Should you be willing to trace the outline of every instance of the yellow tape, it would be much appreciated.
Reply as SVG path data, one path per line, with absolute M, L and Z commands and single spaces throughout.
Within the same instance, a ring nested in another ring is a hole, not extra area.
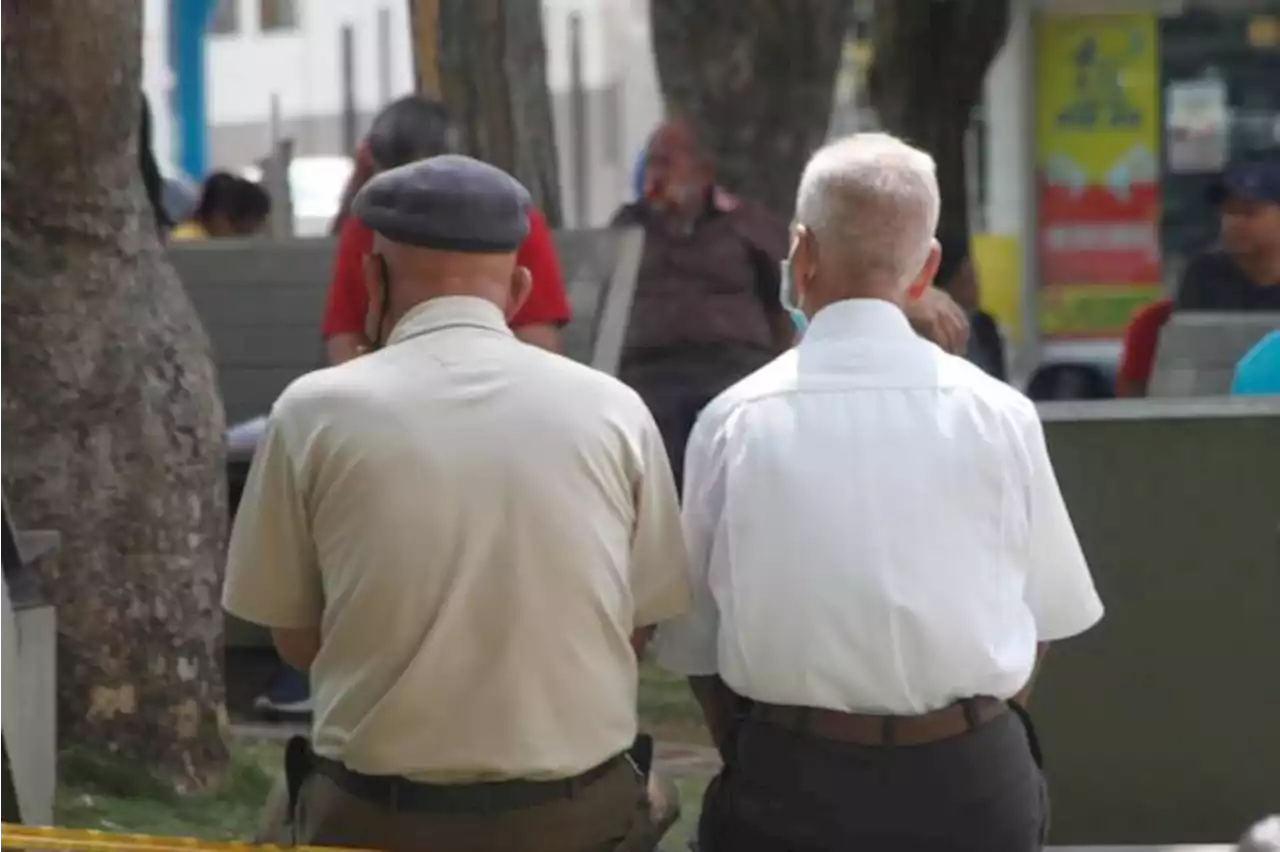
M 135 834 L 117 834 L 93 830 L 67 829 L 52 827 L 28 826 L 4 823 L 0 827 L 0 845 L 4 848 L 75 852 L 188 852 L 195 849 L 210 852 L 246 852 L 251 849 L 261 852 L 335 852 L 331 847 L 256 845 L 246 843 L 205 841 L 194 838 L 166 837 Z

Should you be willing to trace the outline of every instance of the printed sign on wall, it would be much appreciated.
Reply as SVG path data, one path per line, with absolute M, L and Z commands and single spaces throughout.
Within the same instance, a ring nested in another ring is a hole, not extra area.
M 1156 16 L 1150 14 L 1040 16 L 1037 27 L 1037 164 L 1042 330 L 1049 339 L 1114 337 L 1120 334 L 1135 309 L 1160 294 L 1159 102 Z

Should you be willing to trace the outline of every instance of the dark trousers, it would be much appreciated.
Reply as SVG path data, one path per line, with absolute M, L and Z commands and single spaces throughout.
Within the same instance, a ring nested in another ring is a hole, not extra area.
M 349 847 L 406 852 L 425 852 L 436 849 L 463 852 L 610 852 L 620 849 L 642 815 L 643 787 L 632 767 L 620 763 L 618 768 L 576 796 L 520 809 L 465 813 L 395 810 L 363 800 L 342 789 L 336 782 L 324 775 L 314 775 L 304 783 L 296 815 L 297 842 L 304 845 Z
M 692 365 L 682 372 L 663 364 L 659 367 L 630 367 L 623 371 L 621 378 L 641 396 L 652 414 L 661 434 L 678 490 L 682 492 L 684 460 L 688 438 L 702 409 L 740 376 L 720 365 L 709 367 Z
M 918 746 L 857 746 L 814 738 L 750 719 L 741 724 L 732 761 L 706 792 L 699 833 L 701 852 L 958 852 L 1031 852 L 1042 849 L 1047 831 L 1048 803 L 1043 777 L 1032 755 L 1026 730 L 1016 714 L 1008 712 L 959 737 Z
M 642 773 L 630 760 L 618 760 L 601 775 L 576 790 L 518 807 L 495 796 L 477 795 L 472 803 L 457 801 L 460 788 L 454 788 L 448 802 L 402 802 L 362 797 L 341 782 L 342 771 L 333 765 L 323 768 L 304 743 L 294 740 L 286 751 L 286 773 L 268 799 L 254 842 L 289 846 L 298 845 L 363 848 L 396 852 L 426 852 L 437 849 L 461 852 L 651 852 L 679 814 L 678 794 L 670 783 L 660 783 L 650 774 L 648 794 Z

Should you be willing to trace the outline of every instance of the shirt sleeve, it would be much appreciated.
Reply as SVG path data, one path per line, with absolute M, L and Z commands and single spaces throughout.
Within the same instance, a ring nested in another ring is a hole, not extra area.
M 1159 333 L 1167 314 L 1163 314 L 1148 307 L 1138 311 L 1126 329 L 1124 334 L 1121 357 L 1118 370 L 1120 376 L 1130 384 L 1144 384 L 1151 378 L 1159 337 Z
M 363 258 L 372 248 L 372 233 L 358 221 L 348 217 L 342 224 L 335 254 L 333 274 L 327 297 L 325 311 L 322 322 L 322 336 L 327 339 L 339 334 L 364 334 L 368 297 L 363 278 Z
M 565 325 L 571 316 L 560 265 L 552 234 L 542 214 L 534 208 L 529 215 L 530 232 L 517 253 L 517 263 L 530 271 L 532 282 L 530 294 L 526 301 L 511 319 L 510 324 L 512 328 L 533 325 Z
M 715 428 L 704 418 L 699 419 L 688 442 L 685 461 L 684 499 L 682 510 L 682 524 L 689 564 L 689 576 L 693 606 L 689 613 L 660 627 L 654 641 L 657 663 L 669 671 L 686 676 L 707 676 L 719 673 L 718 652 L 720 613 L 710 586 L 709 571 L 713 540 L 723 507 L 724 495 L 724 469 Z
M 273 412 L 256 452 L 236 516 L 230 541 L 222 607 L 229 613 L 250 622 L 273 628 L 307 628 L 319 625 L 323 609 L 323 594 L 316 553 L 303 498 L 296 478 L 295 463 L 288 450 L 277 412 Z
M 1030 472 L 1028 511 L 1029 533 L 1027 558 L 1029 562 L 1025 599 L 1035 621 L 1038 641 L 1048 642 L 1066 638 L 1084 632 L 1099 621 L 1104 611 L 1071 520 L 1050 460 L 1041 423 L 1033 413 L 1026 429 L 1026 444 Z
M 640 467 L 638 480 L 635 484 L 635 521 L 631 551 L 631 578 L 635 627 L 647 627 L 683 614 L 689 610 L 689 582 L 688 559 L 680 533 L 680 512 L 678 496 L 660 432 L 646 410 L 640 440 Z

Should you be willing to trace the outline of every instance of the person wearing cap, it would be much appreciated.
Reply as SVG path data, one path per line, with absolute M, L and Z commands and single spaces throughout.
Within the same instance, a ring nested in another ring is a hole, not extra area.
M 299 844 L 397 850 L 610 850 L 643 828 L 648 814 L 642 773 L 627 753 L 637 738 L 637 654 L 647 627 L 684 613 L 690 597 L 676 492 L 657 427 L 640 398 L 618 379 L 518 340 L 508 325 L 532 286 L 516 252 L 529 233 L 529 194 L 512 176 L 477 160 L 448 154 L 382 172 L 356 195 L 352 214 L 375 234 L 365 268 L 369 354 L 298 378 L 276 401 L 252 466 L 232 532 L 223 602 L 228 613 L 269 628 L 282 658 L 311 676 L 315 706 L 310 745 L 292 741 L 286 752 L 286 794 L 264 833 Z
M 353 186 L 377 172 L 456 149 L 456 134 L 443 104 L 411 94 L 388 104 L 375 118 L 358 155 L 353 178 Z M 321 327 L 330 363 L 338 363 L 368 351 L 370 347 L 363 324 L 368 299 L 362 282 L 361 266 L 372 245 L 372 233 L 356 220 L 341 214 L 333 274 Z M 570 320 L 570 311 L 556 250 L 549 226 L 540 211 L 529 208 L 529 232 L 518 250 L 518 263 L 531 271 L 532 289 L 523 306 L 509 320 L 519 339 L 558 352 L 562 346 L 561 329 Z
M 410 94 L 391 103 L 378 114 L 356 154 L 353 172 L 334 226 L 338 237 L 333 273 L 321 327 L 330 364 L 346 361 L 372 349 L 364 324 L 369 298 L 363 283 L 362 266 L 373 245 L 373 232 L 356 218 L 348 215 L 351 202 L 361 187 L 377 172 L 449 151 L 456 147 L 456 132 L 442 103 Z M 529 296 L 510 318 L 510 324 L 519 339 L 555 352 L 561 350 L 561 328 L 570 320 L 570 311 L 552 234 L 540 211 L 529 208 L 529 232 L 518 248 L 517 263 L 530 271 L 532 283 Z M 303 675 L 283 665 L 253 705 L 258 712 L 270 717 L 302 717 L 312 711 L 309 688 Z
M 1174 304 L 1174 311 L 1280 311 L 1280 160 L 1274 159 L 1230 165 L 1211 189 L 1210 198 L 1219 207 L 1221 234 L 1220 246 L 1196 256 L 1186 267 Z

